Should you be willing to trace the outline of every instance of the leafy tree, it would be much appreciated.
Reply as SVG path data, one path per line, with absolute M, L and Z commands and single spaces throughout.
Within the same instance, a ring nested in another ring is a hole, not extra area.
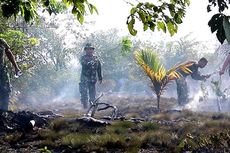
M 190 2 L 190 0 L 170 0 L 170 2 L 160 1 L 158 2 L 160 3 L 148 3 L 150 2 L 143 3 L 139 2 L 137 5 L 133 5 L 133 7 L 130 11 L 130 15 L 127 19 L 127 23 L 129 31 L 132 35 L 136 35 L 137 31 L 134 27 L 136 20 L 138 20 L 142 22 L 143 26 L 143 30 L 146 31 L 149 27 L 151 31 L 155 31 L 156 28 L 164 32 L 169 32 L 171 36 L 177 33 L 178 25 L 181 24 L 186 11 L 187 6 L 189 6 Z M 213 15 L 208 24 L 211 28 L 211 32 L 215 32 L 216 30 L 216 35 L 219 41 L 219 42 L 223 43 L 226 38 L 229 43 L 230 41 L 230 24 L 229 22 L 230 16 L 225 15 L 223 12 L 227 9 L 230 2 L 229 0 L 209 0 L 209 5 L 208 3 L 207 10 L 208 12 L 212 11 L 211 8 L 217 6 L 218 8 L 219 13 Z
M 151 31 L 155 31 L 155 27 L 156 28 L 165 32 L 165 34 L 167 30 L 169 32 L 171 36 L 175 34 L 176 33 L 178 28 L 178 24 L 182 24 L 182 19 L 185 15 L 185 11 L 187 6 L 190 4 L 190 0 L 171 0 L 170 2 L 160 1 L 156 2 L 155 4 L 153 3 L 148 2 L 144 3 L 139 3 L 134 7 L 130 10 L 130 14 L 127 19 L 127 23 L 129 31 L 132 35 L 136 35 L 138 31 L 134 29 L 134 25 L 136 21 L 137 20 L 141 21 L 143 25 L 143 30 L 146 31 L 149 27 Z
M 38 44 L 39 42 L 36 38 L 32 37 L 29 37 L 24 33 L 20 31 L 16 30 L 9 30 L 5 32 L 1 34 L 0 33 L 0 38 L 4 38 L 10 46 L 11 50 L 12 50 L 14 55 L 15 55 L 17 60 L 20 65 L 20 66 L 23 71 L 28 69 L 30 66 L 29 62 L 31 61 L 32 56 L 31 51 L 33 47 L 34 46 Z
M 38 1 L 30 0 L 25 1 L 23 0 L 15 0 L 11 1 L 7 0 L 2 0 L 0 3 L 1 8 L 3 12 L 3 16 L 7 18 L 8 18 L 12 16 L 18 17 L 16 16 L 20 15 L 23 17 L 26 22 L 28 22 L 32 20 L 37 20 L 39 16 L 38 15 L 37 11 L 39 8 L 43 8 L 43 11 L 47 11 L 50 15 L 53 13 L 55 14 L 60 12 L 64 10 L 66 6 L 67 7 L 73 6 L 72 7 L 72 12 L 77 18 L 80 23 L 83 23 L 84 19 L 84 17 L 86 14 L 86 8 L 87 6 L 91 15 L 94 11 L 97 12 L 97 10 L 95 6 L 87 1 L 88 0 L 62 0 L 62 3 L 58 2 L 56 1 L 58 0 L 36 0 Z
M 156 28 L 164 32 L 169 32 L 171 36 L 178 32 L 178 25 L 182 23 L 186 10 L 190 3 L 190 0 L 174 0 L 166 1 L 158 0 L 153 3 L 151 2 L 139 2 L 135 4 L 130 3 L 132 7 L 130 11 L 130 14 L 127 18 L 127 24 L 129 32 L 133 35 L 137 35 L 137 31 L 134 27 L 136 20 L 141 22 L 143 25 L 143 30 L 145 31 L 148 29 L 155 31 Z M 34 19 L 38 19 L 38 14 L 37 12 L 38 8 L 42 8 L 47 11 L 51 14 L 60 12 L 60 10 L 63 10 L 63 4 L 67 7 L 72 7 L 72 13 L 76 16 L 78 21 L 82 24 L 84 21 L 84 17 L 87 13 L 87 7 L 90 13 L 97 12 L 97 8 L 86 0 L 62 0 L 62 3 L 57 2 L 57 0 L 37 0 L 39 1 L 30 0 L 26 1 L 22 0 L 13 0 L 15 1 L 1 0 L 0 4 L 4 17 L 8 17 L 21 15 L 25 19 L 26 23 Z M 207 7 L 207 11 L 210 12 L 212 7 L 218 7 L 219 13 L 215 14 L 208 23 L 211 28 L 212 33 L 213 32 L 217 31 L 216 35 L 218 39 L 222 44 L 225 39 L 230 40 L 230 28 L 229 17 L 223 13 L 228 8 L 229 0 L 209 0 L 209 3 Z

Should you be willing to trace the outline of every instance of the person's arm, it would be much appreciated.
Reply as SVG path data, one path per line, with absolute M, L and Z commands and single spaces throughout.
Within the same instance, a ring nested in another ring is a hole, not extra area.
M 201 75 L 199 71 L 194 71 L 191 75 L 192 79 L 197 80 L 205 80 L 207 78 L 203 75 Z
M 99 82 L 100 83 L 102 83 L 102 79 L 101 68 L 101 64 L 99 60 L 98 61 L 98 66 L 97 71 Z
M 222 68 L 219 72 L 220 75 L 224 74 L 225 71 L 230 62 L 230 54 L 228 54 L 228 55 L 224 62 L 222 66 Z
M 15 60 L 14 55 L 13 55 L 11 50 L 10 49 L 9 45 L 6 43 L 5 44 L 5 48 L 6 46 L 5 51 L 6 55 L 9 60 L 12 64 L 15 70 L 16 75 L 20 70 Z
M 84 66 L 82 65 L 87 65 L 88 60 L 87 62 L 84 57 L 85 56 L 81 56 L 80 61 L 81 65 Z

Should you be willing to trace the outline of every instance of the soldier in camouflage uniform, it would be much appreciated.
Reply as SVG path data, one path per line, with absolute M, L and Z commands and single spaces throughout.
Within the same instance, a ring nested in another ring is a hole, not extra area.
M 81 76 L 80 78 L 79 89 L 81 98 L 80 99 L 82 104 L 85 109 L 88 107 L 88 103 L 94 102 L 96 93 L 95 85 L 97 81 L 98 78 L 100 84 L 101 82 L 102 84 L 101 66 L 101 64 L 97 57 L 93 55 L 94 49 L 95 48 L 91 46 L 91 44 L 87 43 L 84 49 L 84 51 L 87 53 L 81 57 L 80 62 L 82 66 Z M 88 92 L 89 94 L 89 102 L 88 99 Z
M 21 71 L 20 70 L 16 62 L 15 61 L 14 57 L 11 51 L 9 46 L 4 39 L 0 38 L 0 110 L 6 111 L 8 110 L 8 106 L 10 93 L 11 91 L 10 86 L 9 75 L 8 77 L 6 62 L 4 60 L 5 56 L 6 54 L 6 56 L 12 64 L 14 66 L 16 74 L 17 74 Z
M 178 101 L 179 105 L 185 105 L 189 102 L 188 95 L 188 88 L 186 80 L 186 78 L 189 74 L 186 73 L 182 71 L 179 71 L 179 72 L 182 76 L 182 77 L 176 80 L 177 88 Z M 201 75 L 199 71 L 198 72 L 198 68 L 204 68 L 207 64 L 208 62 L 206 58 L 201 58 L 198 62 L 190 61 L 191 65 L 191 66 L 187 67 L 192 71 L 191 75 L 192 79 L 197 80 L 205 80 L 211 76 L 210 74 L 208 75 Z

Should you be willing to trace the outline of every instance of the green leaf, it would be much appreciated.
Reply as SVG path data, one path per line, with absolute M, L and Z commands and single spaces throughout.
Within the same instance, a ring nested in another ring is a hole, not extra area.
M 93 14 L 93 10 L 94 10 L 92 6 L 92 4 L 88 4 L 88 7 L 91 14 Z
M 84 16 L 82 15 L 80 11 L 76 10 L 78 12 L 76 13 L 77 19 L 80 23 L 81 24 L 83 24 L 84 20 Z
M 77 13 L 76 7 L 74 6 L 72 10 L 72 14 L 76 15 Z
M 135 36 L 137 34 L 137 30 L 134 29 L 134 26 L 135 20 L 133 17 L 130 21 L 129 23 L 128 21 L 128 29 L 131 35 Z
M 181 15 L 180 17 L 178 13 L 176 13 L 174 17 L 174 19 L 177 24 L 181 24 L 182 22 L 182 20 Z
M 158 21 L 157 23 L 157 27 L 159 31 L 160 29 L 164 32 L 166 33 L 166 27 L 163 21 L 162 22 Z
M 140 18 L 143 24 L 146 23 L 146 13 L 144 11 L 140 10 L 141 11 L 138 11 L 139 18 Z
M 150 26 L 149 26 L 152 31 L 154 32 L 155 28 L 156 25 L 152 22 L 149 23 Z
M 24 10 L 23 5 L 20 5 L 21 16 L 24 16 Z
M 130 14 L 133 15 L 137 12 L 137 8 L 135 7 L 134 7 L 130 10 Z
M 184 0 L 185 4 L 187 4 L 188 7 L 190 4 L 190 0 Z
M 168 4 L 168 6 L 171 16 L 174 16 L 175 12 L 175 5 L 171 4 Z
M 78 9 L 81 13 L 83 16 L 85 13 L 85 8 L 84 4 L 77 2 L 76 4 L 75 2 L 75 7 L 79 8 Z
M 99 14 L 97 8 L 93 5 L 91 4 L 94 11 L 98 14 Z
M 220 29 L 223 24 L 223 15 L 219 13 L 214 15 L 213 15 L 209 22 L 208 23 L 208 24 L 211 29 L 211 31 L 212 33 L 219 29 Z
M 172 22 L 168 22 L 167 25 L 168 30 L 171 36 L 173 36 L 175 34 L 175 30 L 174 25 Z
M 219 43 L 220 41 L 222 45 L 225 39 L 226 39 L 225 32 L 223 26 L 220 26 L 217 31 L 216 35 L 219 41 Z
M 144 25 L 143 28 L 143 29 L 145 32 L 148 28 L 148 24 L 146 23 L 142 24 Z
M 137 8 L 141 7 L 143 4 L 144 3 L 138 3 Z
M 229 44 L 230 44 L 230 28 L 229 17 L 225 16 L 223 19 L 223 26 L 226 38 Z

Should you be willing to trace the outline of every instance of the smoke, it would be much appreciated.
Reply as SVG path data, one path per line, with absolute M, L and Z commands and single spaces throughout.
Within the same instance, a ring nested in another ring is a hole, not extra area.
M 185 107 L 185 109 L 188 109 L 193 111 L 206 112 L 230 112 L 230 99 L 229 95 L 230 91 L 230 87 L 229 85 L 230 83 L 229 76 L 225 76 L 221 78 L 217 74 L 205 82 L 198 82 L 200 83 L 192 86 L 194 92 L 190 93 L 190 101 Z M 217 87 L 213 84 L 215 83 L 219 83 L 219 88 L 215 88 Z M 202 88 L 202 84 L 203 86 L 203 91 Z M 205 86 L 205 91 L 204 89 Z

